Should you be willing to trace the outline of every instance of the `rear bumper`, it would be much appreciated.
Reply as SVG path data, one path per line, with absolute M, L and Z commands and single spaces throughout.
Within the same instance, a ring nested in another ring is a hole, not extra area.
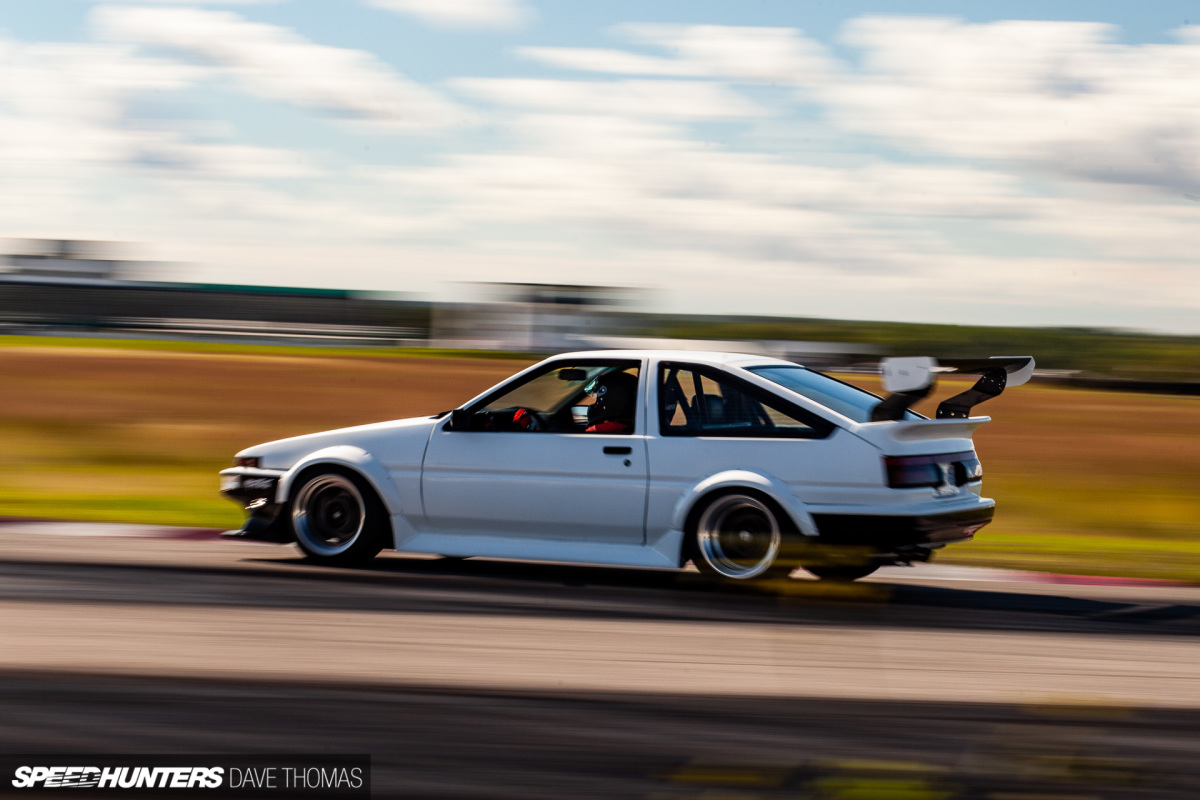
M 965 508 L 943 511 L 931 511 L 909 515 L 872 515 L 868 514 L 814 513 L 813 518 L 819 533 L 818 539 L 821 543 L 843 546 L 866 547 L 877 553 L 901 553 L 917 549 L 929 549 L 950 543 L 970 540 L 977 531 L 992 521 L 994 514 L 994 505 L 990 501 Z

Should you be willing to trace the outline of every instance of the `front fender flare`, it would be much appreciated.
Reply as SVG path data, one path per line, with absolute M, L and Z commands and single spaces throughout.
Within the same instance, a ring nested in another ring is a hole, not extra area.
M 402 503 L 387 470 L 370 452 L 358 447 L 347 445 L 338 445 L 315 451 L 305 456 L 294 464 L 279 480 L 275 501 L 282 505 L 288 502 L 293 484 L 297 476 L 310 467 L 325 464 L 338 466 L 349 469 L 361 475 L 371 486 L 382 501 L 389 514 L 393 516 L 401 514 Z
M 786 483 L 768 474 L 746 470 L 727 470 L 708 477 L 686 490 L 677 501 L 672 513 L 672 528 L 684 532 L 688 516 L 699 500 L 712 492 L 724 489 L 747 488 L 756 490 L 766 495 L 782 508 L 794 523 L 799 532 L 805 536 L 814 537 L 818 535 L 818 529 L 805 503 L 797 497 Z

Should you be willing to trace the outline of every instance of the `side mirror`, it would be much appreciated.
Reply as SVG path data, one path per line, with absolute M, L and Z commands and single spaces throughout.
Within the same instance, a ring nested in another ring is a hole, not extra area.
M 452 411 L 450 415 L 450 419 L 448 429 L 456 431 L 466 431 L 470 430 L 473 415 L 469 410 L 460 408 Z

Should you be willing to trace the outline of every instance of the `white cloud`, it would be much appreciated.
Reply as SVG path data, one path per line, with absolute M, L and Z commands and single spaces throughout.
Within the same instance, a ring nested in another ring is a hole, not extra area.
M 508 149 L 447 157 L 440 165 L 372 176 L 440 209 L 442 218 L 474 238 L 489 230 L 506 232 L 511 245 L 490 244 L 496 257 L 515 264 L 515 250 L 528 253 L 527 269 L 510 268 L 513 279 L 566 280 L 585 256 L 608 256 L 612 279 L 665 284 L 678 296 L 719 298 L 761 311 L 918 319 L 932 315 L 961 322 L 1084 324 L 1090 312 L 1116 325 L 1115 310 L 1125 306 L 1133 317 L 1168 303 L 1176 310 L 1200 304 L 1200 285 L 1179 258 L 1189 258 L 1190 232 L 1200 223 L 1200 207 L 1155 201 L 1153 194 L 1101 196 L 1082 185 L 1032 187 L 1018 174 L 970 165 L 890 163 L 876 157 L 857 167 L 813 165 L 766 153 L 738 152 L 694 138 L 672 118 L 597 106 L 585 95 L 562 113 L 529 113 L 523 108 L 503 122 L 515 143 Z M 536 255 L 552 240 L 565 251 L 556 261 Z M 803 298 L 803 305 L 788 307 L 788 296 Z
M 680 59 L 698 65 L 706 74 L 752 81 L 787 84 L 811 84 L 823 80 L 835 66 L 823 46 L 805 37 L 796 29 L 699 25 L 688 26 L 639 24 L 623 26 L 619 31 L 632 39 L 668 49 Z
M 82 44 L 28 44 L 0 39 L 0 163 L 26 170 L 40 164 L 53 166 L 67 164 L 77 169 L 89 164 L 128 161 L 137 149 L 141 134 L 123 125 L 125 107 L 131 99 L 145 94 L 183 88 L 197 78 L 197 69 L 162 59 L 140 56 L 123 46 Z
M 450 28 L 518 28 L 529 22 L 534 16 L 531 8 L 520 0 L 366 0 L 368 4 L 386 10 L 415 17 L 435 26 Z
M 632 25 L 617 30 L 629 39 L 671 51 L 672 58 L 655 58 L 617 50 L 524 48 L 520 54 L 555 66 L 608 73 L 714 77 L 736 81 L 768 82 L 796 86 L 843 130 L 921 150 L 931 156 L 1013 163 L 1024 168 L 1098 182 L 1123 182 L 1162 186 L 1175 193 L 1200 185 L 1200 80 L 1200 32 L 1188 27 L 1177 32 L 1177 44 L 1124 45 L 1115 43 L 1116 29 L 1101 23 L 1007 21 L 974 25 L 949 18 L 867 17 L 850 21 L 841 32 L 842 43 L 862 53 L 856 62 L 840 61 L 796 30 L 707 26 Z
M 1041 170 L 1101 182 L 1133 182 L 1175 187 L 1200 183 L 1200 81 L 1200 32 L 1180 31 L 1178 45 L 1116 45 L 1114 28 L 1096 23 L 1010 22 L 975 25 L 945 19 L 869 18 L 854 21 L 845 28 L 844 42 L 863 51 L 862 64 L 833 85 L 811 87 L 842 127 L 936 153 L 993 161 L 1012 160 Z
M 1200 229 L 1200 207 L 1183 203 L 1167 202 L 1160 197 L 1152 199 L 1094 196 L 1086 198 L 1052 197 L 1033 197 L 1025 199 L 1026 213 L 1023 217 L 1006 223 L 1004 227 L 1019 235 L 1056 236 L 1077 243 L 1077 247 L 1100 258 L 1141 263 L 1149 260 L 1160 261 L 1163 269 L 1180 271 L 1180 279 L 1200 287 L 1200 277 L 1194 277 L 1197 243 L 1189 231 Z
M 691 120 L 738 119 L 765 113 L 760 107 L 718 84 L 675 81 L 634 81 L 600 82 L 486 78 L 482 79 L 458 79 L 453 85 L 466 93 L 494 102 L 517 107 L 539 109 L 560 113 L 580 113 L 624 117 L 637 120 L 666 119 Z
M 298 220 L 312 228 L 317 221 L 307 202 L 254 187 L 255 182 L 320 178 L 321 172 L 305 155 L 288 150 L 229 141 L 229 128 L 188 120 L 173 130 L 169 120 L 142 120 L 131 110 L 148 97 L 158 100 L 199 84 L 209 72 L 204 68 L 137 53 L 127 44 L 32 44 L 0 39 L 0 186 L 0 214 L 8 230 L 26 236 L 150 240 L 177 235 L 204 235 L 205 214 L 230 214 L 240 199 L 254 193 L 256 202 L 246 202 L 235 225 L 250 227 L 272 218 Z M 221 225 L 207 225 L 210 234 Z
M 671 58 L 648 56 L 617 50 L 588 48 L 524 47 L 517 50 L 520 55 L 558 67 L 597 72 L 685 77 L 713 77 L 747 82 L 792 85 L 818 84 L 834 72 L 838 66 L 823 46 L 807 38 L 797 29 L 703 25 L 627 24 L 616 28 L 616 35 L 671 52 Z
M 922 229 L 874 224 L 880 219 L 915 219 L 928 214 L 964 216 L 1013 211 L 1012 187 L 1000 176 L 978 175 L 966 170 L 876 166 L 853 171 L 798 165 L 768 155 L 725 151 L 685 136 L 672 125 L 630 121 L 619 115 L 570 114 L 520 114 L 506 123 L 520 134 L 512 151 L 453 156 L 440 166 L 392 171 L 384 179 L 450 211 L 452 217 L 465 221 L 537 228 L 602 231 L 610 246 L 659 248 L 703 245 L 718 251 L 755 260 L 815 262 L 866 273 L 919 272 L 926 254 L 950 249 Z
M 697 64 L 673 58 L 649 56 L 612 49 L 529 46 L 516 48 L 514 52 L 526 58 L 556 67 L 580 71 L 627 75 L 675 77 L 694 77 L 709 76 L 709 72 Z
M 132 119 L 127 108 L 138 99 L 190 87 L 206 74 L 201 68 L 134 53 L 128 46 L 83 44 L 36 45 L 0 40 L 0 174 L 38 174 L 51 181 L 72 176 L 81 183 L 99 170 L 111 177 L 124 168 L 166 169 L 235 178 L 273 178 L 311 176 L 316 173 L 301 155 L 280 149 L 219 142 L 193 142 L 179 132 Z
M 94 20 L 101 33 L 114 39 L 176 50 L 199 58 L 221 72 L 234 76 L 244 87 L 260 95 L 327 112 L 384 129 L 413 132 L 431 132 L 464 122 L 467 113 L 436 93 L 403 77 L 367 52 L 316 44 L 285 28 L 249 21 L 230 12 L 178 8 L 104 7 L 96 10 Z
M 253 179 L 310 178 L 318 176 L 322 173 L 302 155 L 293 151 L 231 143 L 199 143 L 186 141 L 177 135 L 165 132 L 158 135 L 144 134 L 136 155 L 136 162 L 145 167 L 166 169 L 177 172 L 189 172 L 209 180 L 238 179 Z
M 552 64 L 605 72 L 616 66 L 616 72 L 657 70 L 648 74 L 689 74 L 693 76 L 731 79 L 751 83 L 773 83 L 785 85 L 806 85 L 820 83 L 839 67 L 822 45 L 805 37 L 802 31 L 789 28 L 745 28 L 741 26 L 714 25 L 625 24 L 616 29 L 616 35 L 666 50 L 673 55 L 671 59 L 653 59 L 612 50 L 580 49 L 572 59 L 567 48 L 523 48 L 522 54 Z
M 593 73 L 585 81 L 494 76 L 450 79 L 456 102 L 408 80 L 367 52 L 318 45 L 283 27 L 253 22 L 228 12 L 166 7 L 107 7 L 95 13 L 96 30 L 114 43 L 39 46 L 0 40 L 0 216 L 20 235 L 71 235 L 171 242 L 164 256 L 223 260 L 239 279 L 435 289 L 437 279 L 592 280 L 669 287 L 677 309 L 728 310 L 990 322 L 1144 324 L 1160 309 L 1200 311 L 1193 242 L 1200 216 L 1197 157 L 1200 36 L 1182 35 L 1177 44 L 1121 46 L 1106 26 L 1048 23 L 970 25 L 953 20 L 863 18 L 846 27 L 843 40 L 855 57 L 839 58 L 795 29 L 628 25 L 616 29 L 639 50 L 545 47 L 518 49 L 535 63 Z M 487 122 L 461 137 L 405 141 L 404 148 L 301 153 L 240 138 L 238 120 L 202 120 L 185 107 L 177 119 L 141 119 L 138 99 L 162 97 L 183 105 L 224 79 L 264 96 L 392 132 L 438 131 L 470 115 Z

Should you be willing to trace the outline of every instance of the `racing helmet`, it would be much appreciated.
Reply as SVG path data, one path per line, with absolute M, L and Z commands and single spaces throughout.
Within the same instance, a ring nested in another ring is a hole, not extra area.
M 592 425 L 611 420 L 617 420 L 630 422 L 634 419 L 638 381 L 637 377 L 628 373 L 613 371 L 597 377 L 587 388 L 588 393 L 594 396 L 594 402 L 588 409 L 588 424 Z

